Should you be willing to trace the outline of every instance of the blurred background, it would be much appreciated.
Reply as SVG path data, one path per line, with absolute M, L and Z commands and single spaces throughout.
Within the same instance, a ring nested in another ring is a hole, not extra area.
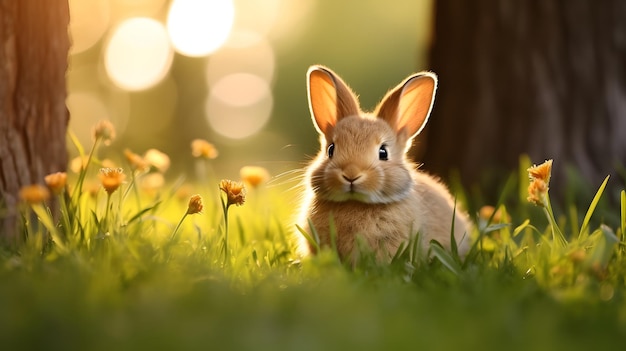
M 247 165 L 263 166 L 275 175 L 302 165 L 318 152 L 317 135 L 310 121 L 306 96 L 305 73 L 311 64 L 323 64 L 332 68 L 346 80 L 359 95 L 364 109 L 372 109 L 385 92 L 413 72 L 428 68 L 426 61 L 432 25 L 432 0 L 412 0 L 388 2 L 369 0 L 354 2 L 321 0 L 70 0 L 70 32 L 73 43 L 69 60 L 67 104 L 71 114 L 69 129 L 87 149 L 91 143 L 91 129 L 100 119 L 110 119 L 116 127 L 118 139 L 100 155 L 119 161 L 125 148 L 140 154 L 151 148 L 160 149 L 172 158 L 172 175 L 183 173 L 193 176 L 193 160 L 189 143 L 196 138 L 206 139 L 217 147 L 220 156 L 211 162 L 218 176 L 236 178 L 241 167 Z M 74 146 L 68 145 L 71 158 L 77 155 Z

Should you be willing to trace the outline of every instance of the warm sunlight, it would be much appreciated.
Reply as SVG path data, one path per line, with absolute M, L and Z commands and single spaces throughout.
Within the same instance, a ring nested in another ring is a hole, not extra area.
M 111 11 L 107 0 L 94 0 L 90 1 L 74 0 L 69 0 L 70 13 L 72 20 L 70 23 L 70 31 L 72 38 L 71 54 L 74 54 L 82 52 L 90 48 L 101 39 L 104 34 L 108 29 L 110 24 Z
M 212 88 L 206 104 L 206 114 L 209 123 L 214 130 L 224 136 L 234 139 L 241 139 L 257 133 L 268 121 L 272 110 L 273 100 L 269 84 L 264 80 L 256 75 L 245 73 L 235 73 L 227 76 L 219 80 Z
M 165 77 L 172 63 L 173 53 L 164 26 L 158 21 L 147 18 L 131 18 L 121 23 L 113 32 L 106 48 L 104 61 L 107 74 L 114 83 L 121 88 L 134 91 L 147 89 L 155 85 Z
M 197 0 L 174 0 L 170 8 L 167 20 L 167 27 L 171 40 L 176 51 L 184 55 L 194 57 L 205 56 L 215 51 L 221 47 L 228 38 L 232 28 L 235 15 L 235 9 L 232 0 L 215 0 L 211 1 Z
M 241 72 L 252 73 L 269 82 L 273 80 L 275 68 L 275 54 L 271 44 L 267 39 L 255 32 L 239 30 L 235 31 L 225 46 L 215 53 L 207 60 L 206 73 L 207 84 L 212 87 L 218 80 L 227 75 Z

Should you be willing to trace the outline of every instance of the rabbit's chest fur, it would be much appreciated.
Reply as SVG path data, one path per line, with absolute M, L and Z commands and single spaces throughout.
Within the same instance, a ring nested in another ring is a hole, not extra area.
M 460 211 L 454 211 L 454 202 L 450 196 L 441 196 L 448 193 L 442 191 L 443 185 L 428 175 L 417 173 L 414 177 L 415 183 L 410 194 L 404 200 L 383 204 L 372 204 L 355 201 L 334 202 L 321 199 L 314 199 L 309 208 L 308 215 L 318 234 L 322 246 L 331 246 L 330 228 L 331 218 L 336 231 L 336 244 L 339 255 L 343 259 L 349 258 L 355 251 L 358 236 L 375 253 L 379 259 L 386 260 L 394 255 L 402 243 L 407 241 L 419 231 L 422 244 L 434 239 L 449 248 L 453 216 L 455 220 L 455 239 L 461 244 L 460 251 L 465 251 L 467 240 L 463 240 L 468 232 L 469 228 L 467 217 Z

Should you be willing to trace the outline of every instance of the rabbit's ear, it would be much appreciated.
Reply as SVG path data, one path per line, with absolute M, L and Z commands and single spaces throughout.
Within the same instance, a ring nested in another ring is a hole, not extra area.
M 384 119 L 395 129 L 398 134 L 404 134 L 407 140 L 415 136 L 421 132 L 427 122 L 434 102 L 434 98 L 437 85 L 437 77 L 434 73 L 428 72 L 422 72 L 409 77 L 403 82 L 389 92 L 381 102 L 375 112 L 377 116 Z
M 307 73 L 307 82 L 309 106 L 312 118 L 318 132 L 327 135 L 341 118 L 358 114 L 359 110 L 357 99 L 355 95 L 341 79 L 341 78 L 329 69 L 322 66 L 311 66 Z

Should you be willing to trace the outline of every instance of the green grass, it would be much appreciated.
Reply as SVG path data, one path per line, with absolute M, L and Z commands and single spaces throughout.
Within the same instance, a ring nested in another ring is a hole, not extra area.
M 249 189 L 244 206 L 230 206 L 228 246 L 225 256 L 223 201 L 216 178 L 194 186 L 193 190 L 203 196 L 204 212 L 186 216 L 174 236 L 175 228 L 186 212 L 188 197 L 177 197 L 181 182 L 175 182 L 155 193 L 144 193 L 135 185 L 138 178 L 129 176 L 126 183 L 108 198 L 102 189 L 95 198 L 86 192 L 75 192 L 73 197 L 60 195 L 62 215 L 55 221 L 43 205 L 23 206 L 25 244 L 0 250 L 0 347 L 5 350 L 31 349 L 128 350 L 153 349 L 265 350 L 289 349 L 310 350 L 372 350 L 401 349 L 424 350 L 596 350 L 620 347 L 626 340 L 626 306 L 625 295 L 626 259 L 624 238 L 626 199 L 622 192 L 621 223 L 615 228 L 594 224 L 596 199 L 587 210 L 543 216 L 541 210 L 525 202 L 526 179 L 509 187 L 520 194 L 518 202 L 508 210 L 501 205 L 501 220 L 479 218 L 473 252 L 464 260 L 432 244 L 432 259 L 420 258 L 412 244 L 401 250 L 390 264 L 378 264 L 366 253 L 355 267 L 344 267 L 330 248 L 316 256 L 298 260 L 291 235 L 298 232 L 290 221 L 294 207 L 294 194 L 279 187 Z M 41 239 L 54 232 L 56 243 Z M 566 243 L 553 235 L 562 230 Z

